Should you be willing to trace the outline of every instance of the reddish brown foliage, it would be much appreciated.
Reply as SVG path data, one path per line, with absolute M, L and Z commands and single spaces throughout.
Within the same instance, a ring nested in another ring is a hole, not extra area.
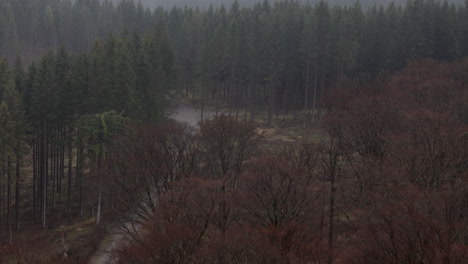
M 366 216 L 355 238 L 356 243 L 350 255 L 346 256 L 350 263 L 363 263 L 367 262 L 380 263 L 462 263 L 468 258 L 468 247 L 464 238 L 468 230 L 463 215 L 467 213 L 466 205 L 462 204 L 464 198 L 462 194 L 466 190 L 458 190 L 453 186 L 448 186 L 437 191 L 423 191 L 412 185 L 406 186 L 387 186 L 389 190 L 388 195 L 374 195 L 375 204 L 366 208 Z
M 235 190 L 226 188 L 225 179 L 211 179 L 191 178 L 174 183 L 166 194 L 161 196 L 154 217 L 144 225 L 144 232 L 148 234 L 139 243 L 124 249 L 120 255 L 120 263 L 216 263 L 220 262 L 229 263 L 302 263 L 319 261 L 322 257 L 322 244 L 311 225 L 313 208 L 313 193 L 310 188 L 311 175 L 307 173 L 307 166 L 289 162 L 278 157 L 267 157 L 257 161 L 255 166 L 251 166 L 239 187 Z
M 260 159 L 256 160 L 255 165 L 250 168 L 247 173 L 243 182 L 244 195 L 243 200 L 246 203 L 243 205 L 258 224 L 264 227 L 279 227 L 291 221 L 300 222 L 306 221 L 311 212 L 312 198 L 310 186 L 312 175 L 309 175 L 303 166 L 275 157 L 265 157 Z
M 396 263 L 414 264 L 427 263 L 465 263 L 468 258 L 468 88 L 468 61 L 441 65 L 429 59 L 408 65 L 407 69 L 375 89 L 368 88 L 336 91 L 325 103 L 328 112 L 322 123 L 329 135 L 319 146 L 279 148 L 261 156 L 253 156 L 258 139 L 254 128 L 223 116 L 202 125 L 199 146 L 204 154 L 201 173 L 189 178 L 179 177 L 169 183 L 167 190 L 155 206 L 155 212 L 144 225 L 146 236 L 140 243 L 123 249 L 120 262 L 127 263 L 322 263 Z
M 108 193 L 120 215 L 125 215 L 130 210 L 139 217 L 128 219 L 139 223 L 146 221 L 151 214 L 155 212 L 158 197 L 167 191 L 173 182 L 196 174 L 198 162 L 198 149 L 195 143 L 195 136 L 193 130 L 187 126 L 171 123 L 167 123 L 155 128 L 147 125 L 135 128 L 132 135 L 123 138 L 115 144 L 113 155 L 108 161 L 107 170 Z
M 429 60 L 412 64 L 403 72 L 375 91 L 364 89 L 352 96 L 348 96 L 346 101 L 340 100 L 339 106 L 332 109 L 324 123 L 333 134 L 345 142 L 349 159 L 347 166 L 354 176 L 354 182 L 348 187 L 355 188 L 353 192 L 345 193 L 354 206 L 346 208 L 358 227 L 357 232 L 340 254 L 346 258 L 346 263 L 464 263 L 468 255 L 467 236 L 467 220 L 468 208 L 466 202 L 468 182 L 467 176 L 468 156 L 468 146 L 467 135 L 468 127 L 466 110 L 468 99 L 467 80 L 468 62 L 448 64 L 438 64 Z
M 222 115 L 211 120 L 204 122 L 200 127 L 200 134 L 201 144 L 204 155 L 205 169 L 211 173 L 211 177 L 220 178 L 228 176 L 228 184 L 231 186 L 236 186 L 238 182 L 238 178 L 246 161 L 255 153 L 260 142 L 260 136 L 256 131 L 255 124 L 239 121 L 232 117 Z

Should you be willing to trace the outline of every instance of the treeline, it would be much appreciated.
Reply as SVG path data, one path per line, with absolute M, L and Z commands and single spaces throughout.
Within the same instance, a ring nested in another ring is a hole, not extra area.
M 210 8 L 204 11 L 190 8 L 157 9 L 153 11 L 131 1 L 127 0 L 115 5 L 108 1 L 89 0 L 69 1 L 41 0 L 29 1 L 2 1 L 2 40 L 1 54 L 13 63 L 15 54 L 20 54 L 29 61 L 49 49 L 62 47 L 72 52 L 90 49 L 95 38 L 107 38 L 110 33 L 136 32 L 140 35 L 153 29 L 157 21 L 163 21 L 167 28 L 170 45 L 174 53 L 179 91 L 182 96 L 190 94 L 196 102 L 209 101 L 217 106 L 223 103 L 235 108 L 244 108 L 254 119 L 256 110 L 268 110 L 270 124 L 275 116 L 295 113 L 302 108 L 313 115 L 319 110 L 317 101 L 328 87 L 343 87 L 350 78 L 365 83 L 400 69 L 409 61 L 426 57 L 430 57 L 440 61 L 451 61 L 468 55 L 468 5 L 456 5 L 445 2 L 418 0 L 410 1 L 403 7 L 393 4 L 363 8 L 359 2 L 346 6 L 330 6 L 324 0 L 314 5 L 304 5 L 294 1 L 283 1 L 272 4 L 266 1 L 245 9 L 236 3 L 229 7 Z
M 121 34 L 127 28 L 132 31 L 137 28 L 141 32 L 147 32 L 152 30 L 157 22 L 152 12 L 141 5 L 137 5 L 130 1 L 124 1 L 116 6 L 109 1 L 89 0 L 5 0 L 0 3 L 0 56 L 7 58 L 8 62 L 13 63 L 17 55 L 21 55 L 24 61 L 28 64 L 39 58 L 50 49 L 58 49 L 62 47 L 71 52 L 87 51 L 92 48 L 96 39 L 105 39 L 111 33 Z
M 175 9 L 167 14 L 167 23 L 175 51 L 179 82 L 182 94 L 191 94 L 199 101 L 211 100 L 215 105 L 225 102 L 232 106 L 247 109 L 253 116 L 257 110 L 268 110 L 270 124 L 274 115 L 287 114 L 296 114 L 296 110 L 303 109 L 316 113 L 318 106 L 318 100 L 328 87 L 346 87 L 349 80 L 367 83 L 401 69 L 408 61 L 428 57 L 443 61 L 450 61 L 468 55 L 467 6 L 461 7 L 430 1 L 411 1 L 403 8 L 392 5 L 385 7 L 373 7 L 364 12 L 358 2 L 349 7 L 329 6 L 324 0 L 315 6 L 301 6 L 297 2 L 287 1 L 270 5 L 266 3 L 256 5 L 252 8 L 242 8 L 235 4 L 229 9 L 210 9 L 205 12 Z
M 403 72 L 392 77 L 387 82 L 353 89 L 337 89 L 325 100 L 326 114 L 322 123 L 326 135 L 317 143 L 265 143 L 252 124 L 222 115 L 204 123 L 196 135 L 190 128 L 172 124 L 155 128 L 140 126 L 134 136 L 120 139 L 113 149 L 115 155 L 107 161 L 108 198 L 115 201 L 115 208 L 133 242 L 118 250 L 118 263 L 415 263 L 465 263 L 468 256 L 467 182 L 468 148 L 468 98 L 467 79 L 468 63 L 466 59 L 461 63 L 439 64 L 431 60 L 411 63 Z
M 101 162 L 107 155 L 106 149 L 112 137 L 124 130 L 125 126 L 131 122 L 146 122 L 155 123 L 163 117 L 164 110 L 164 93 L 174 85 L 174 70 L 172 55 L 163 23 L 158 23 L 152 31 L 141 37 L 137 34 L 128 34 L 117 37 L 109 36 L 106 42 L 96 42 L 89 52 L 69 55 L 63 48 L 56 52 L 50 51 L 36 63 L 32 63 L 26 71 L 19 58 L 11 68 L 4 59 L 0 60 L 0 228 L 0 243 L 13 242 L 13 231 L 20 229 L 22 223 L 41 223 L 44 228 L 54 225 L 48 222 L 48 215 L 77 214 L 83 215 L 83 210 L 90 204 L 98 215 L 101 209 L 98 180 L 86 178 L 96 176 L 90 168 Z

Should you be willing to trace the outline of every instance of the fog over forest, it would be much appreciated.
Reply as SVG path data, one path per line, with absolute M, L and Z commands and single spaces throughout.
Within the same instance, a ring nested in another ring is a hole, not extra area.
M 468 259 L 468 0 L 415 0 L 405 1 L 351 0 L 265 0 L 173 0 L 25 0 L 0 0 L 0 264 L 328 264 L 466 264 Z

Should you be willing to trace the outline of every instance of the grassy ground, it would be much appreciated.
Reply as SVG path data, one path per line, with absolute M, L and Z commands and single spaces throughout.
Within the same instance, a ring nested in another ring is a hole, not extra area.
M 254 120 L 259 128 L 259 132 L 263 134 L 267 140 L 272 141 L 295 142 L 308 142 L 317 143 L 323 140 L 326 134 L 319 127 L 320 120 L 317 118 L 314 124 L 311 123 L 311 114 L 303 110 L 291 111 L 288 113 L 279 112 L 277 116 L 275 112 L 273 115 L 272 124 L 268 125 L 268 115 L 266 110 L 254 112 Z M 176 94 L 172 94 L 171 97 L 173 102 L 178 102 L 181 104 L 189 106 L 199 110 L 201 109 L 201 105 L 199 101 L 193 102 L 190 94 L 182 98 Z M 231 108 L 227 105 L 219 104 L 218 109 L 219 113 L 231 114 L 231 116 L 238 116 L 238 118 L 244 120 L 246 116 L 245 113 L 245 109 L 241 108 L 237 111 Z M 212 102 L 206 102 L 203 107 L 205 111 L 216 112 L 216 105 Z M 251 118 L 250 111 L 247 115 L 247 120 Z M 304 126 L 304 120 L 308 120 L 306 128 Z M 320 114 L 316 113 L 316 118 Z

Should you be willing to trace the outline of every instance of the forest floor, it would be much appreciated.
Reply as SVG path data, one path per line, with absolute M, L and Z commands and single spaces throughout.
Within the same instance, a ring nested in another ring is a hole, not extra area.
M 20 230 L 12 232 L 12 243 L 2 247 L 0 242 L 0 263 L 34 263 L 38 264 L 61 263 L 88 263 L 90 256 L 94 254 L 100 241 L 108 235 L 105 226 L 98 226 L 94 224 L 94 217 L 90 211 L 85 210 L 83 216 L 80 216 L 80 209 L 78 203 L 71 203 L 71 213 L 66 213 L 66 196 L 61 199 L 57 195 L 56 209 L 50 206 L 47 221 L 47 228 L 43 229 L 40 223 L 40 216 L 39 211 L 36 216 L 37 223 L 27 219 L 33 219 L 32 210 L 32 179 L 28 178 L 22 180 L 21 193 Z M 25 162 L 24 175 L 33 175 L 32 157 L 25 157 Z M 66 258 L 63 257 L 64 249 L 64 243 L 71 255 Z M 72 197 L 72 201 L 76 201 L 78 193 L 73 193 Z
M 94 218 L 88 217 L 61 216 L 57 214 L 52 213 L 49 217 L 49 228 L 45 229 L 38 228 L 38 224 L 24 224 L 20 231 L 14 232 L 13 243 L 3 248 L 4 259 L 0 258 L 0 262 L 4 261 L 14 263 L 83 263 L 87 263 L 90 256 L 95 252 L 98 247 L 98 243 L 106 236 L 106 230 L 101 226 L 94 225 Z M 70 255 L 65 258 L 63 257 L 64 251 L 64 244 Z

